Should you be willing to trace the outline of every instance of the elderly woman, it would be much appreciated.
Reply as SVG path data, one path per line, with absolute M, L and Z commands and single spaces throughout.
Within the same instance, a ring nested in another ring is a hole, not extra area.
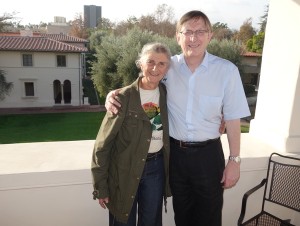
M 92 164 L 91 168 L 92 172 L 94 189 L 94 199 L 98 198 L 101 206 L 109 209 L 109 226 L 162 226 L 162 208 L 163 198 L 170 197 L 169 180 L 169 141 L 168 124 L 166 100 L 166 90 L 164 85 L 160 81 L 169 70 L 171 54 L 169 48 L 160 43 L 145 44 L 135 64 L 141 69 L 140 75 L 137 80 L 127 87 L 122 88 L 117 98 L 123 107 L 116 116 L 107 112 L 101 126 L 95 142 L 92 159 Z M 138 221 L 135 220 L 138 214 Z

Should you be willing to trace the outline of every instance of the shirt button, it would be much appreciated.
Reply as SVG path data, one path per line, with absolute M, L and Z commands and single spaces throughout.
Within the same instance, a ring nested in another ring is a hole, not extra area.
M 142 159 L 142 161 L 145 161 L 145 159 Z
M 135 198 L 132 194 L 131 198 L 134 199 Z
M 146 140 L 149 142 L 152 140 L 148 139 Z
M 128 213 L 127 213 L 124 215 L 128 217 Z
M 139 180 L 141 178 L 138 177 L 135 179 Z

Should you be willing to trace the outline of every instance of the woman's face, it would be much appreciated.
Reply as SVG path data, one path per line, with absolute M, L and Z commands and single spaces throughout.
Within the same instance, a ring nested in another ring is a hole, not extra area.
M 149 53 L 148 55 L 144 56 L 141 60 L 141 65 L 140 63 L 142 74 L 143 74 L 142 83 L 142 88 L 146 89 L 149 88 L 156 88 L 161 80 L 167 72 L 168 71 L 170 62 L 166 54 L 162 53 Z

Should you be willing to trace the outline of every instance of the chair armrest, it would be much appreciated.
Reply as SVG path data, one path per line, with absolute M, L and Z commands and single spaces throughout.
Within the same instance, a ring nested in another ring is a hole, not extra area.
M 242 200 L 242 204 L 240 216 L 238 220 L 238 225 L 241 225 L 243 221 L 246 211 L 246 206 L 248 197 L 253 193 L 259 189 L 264 186 L 267 181 L 266 177 L 265 179 L 262 180 L 261 183 L 249 190 L 245 193 Z

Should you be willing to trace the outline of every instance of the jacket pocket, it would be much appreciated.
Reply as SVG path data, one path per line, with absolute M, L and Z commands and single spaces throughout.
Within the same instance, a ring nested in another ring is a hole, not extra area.
M 137 139 L 139 136 L 139 129 L 142 124 L 141 123 L 142 120 L 145 120 L 145 114 L 139 113 L 141 112 L 133 111 L 129 110 L 127 113 L 122 126 L 122 132 L 120 133 L 122 136 L 123 141 L 124 141 L 127 143 L 132 142 L 132 139 Z

